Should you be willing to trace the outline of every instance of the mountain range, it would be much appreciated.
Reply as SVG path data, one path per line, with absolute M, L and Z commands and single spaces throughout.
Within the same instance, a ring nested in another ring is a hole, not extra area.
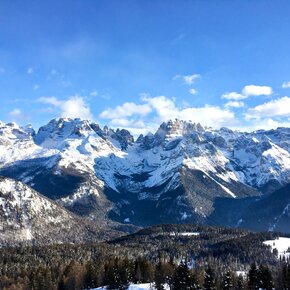
M 130 131 L 123 129 L 114 130 L 107 127 L 101 128 L 97 123 L 86 120 L 61 118 L 50 121 L 36 132 L 31 126 L 22 127 L 14 123 L 0 123 L 0 213 L 3 228 L 13 227 L 21 230 L 19 234 L 20 239 L 32 240 L 32 237 L 47 236 L 47 232 L 59 230 L 59 238 L 70 229 L 78 229 L 70 240 L 97 238 L 93 233 L 97 227 L 98 235 L 107 228 L 114 233 L 123 230 L 163 223 L 193 223 L 247 228 L 261 230 L 290 231 L 290 128 L 278 128 L 274 130 L 258 130 L 250 133 L 231 130 L 227 128 L 214 129 L 190 122 L 175 120 L 162 123 L 154 134 L 140 135 L 135 141 Z M 1 239 L 5 240 L 10 235 L 3 232 Z

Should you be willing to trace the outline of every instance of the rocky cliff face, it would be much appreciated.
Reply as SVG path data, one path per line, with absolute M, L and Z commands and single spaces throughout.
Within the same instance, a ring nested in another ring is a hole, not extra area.
M 18 181 L 8 178 L 0 177 L 0 245 L 16 245 L 21 243 L 28 244 L 38 244 L 61 243 L 68 242 L 79 243 L 103 239 L 110 236 L 108 230 L 104 228 L 104 225 L 95 225 L 86 220 L 80 218 L 74 215 L 70 212 L 62 208 L 56 203 L 41 195 L 26 185 Z
M 100 218 L 139 225 L 148 225 L 163 222 L 189 222 L 214 223 L 217 218 L 221 224 L 236 224 L 240 217 L 235 207 L 227 206 L 228 215 L 218 218 L 216 213 L 232 200 L 236 205 L 247 199 L 247 205 L 263 194 L 269 194 L 284 185 L 290 183 L 290 129 L 283 128 L 267 131 L 261 130 L 250 133 L 245 133 L 223 128 L 216 130 L 197 124 L 176 120 L 161 124 L 156 133 L 138 137 L 136 142 L 127 130 L 113 130 L 106 127 L 102 128 L 97 124 L 86 120 L 74 119 L 56 119 L 44 126 L 36 133 L 30 128 L 22 128 L 14 124 L 0 124 L 0 174 L 22 181 L 73 212 L 88 218 L 96 220 Z

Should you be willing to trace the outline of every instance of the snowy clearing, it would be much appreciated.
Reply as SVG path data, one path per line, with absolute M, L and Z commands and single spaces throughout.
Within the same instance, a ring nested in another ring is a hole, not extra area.
M 173 236 L 197 236 L 201 234 L 198 232 L 185 232 L 177 233 L 173 232 L 168 235 Z
M 278 258 L 284 258 L 282 257 L 289 258 L 290 256 L 290 252 L 287 252 L 288 249 L 290 249 L 290 238 L 282 237 L 278 237 L 277 239 L 273 240 L 264 241 L 263 243 L 266 245 L 271 246 L 271 248 L 272 250 L 276 248 L 278 251 Z
M 144 283 L 142 284 L 131 284 L 128 289 L 129 290 L 154 290 L 155 288 L 154 289 L 154 284 L 152 283 Z M 105 290 L 107 289 L 106 286 L 102 286 L 104 287 L 94 288 L 96 289 L 90 289 L 93 290 Z M 164 285 L 165 290 L 169 290 L 169 286 L 168 285 Z

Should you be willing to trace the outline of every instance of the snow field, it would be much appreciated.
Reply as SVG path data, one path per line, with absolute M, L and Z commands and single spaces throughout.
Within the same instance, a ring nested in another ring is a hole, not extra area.
M 290 238 L 282 237 L 278 237 L 277 239 L 273 240 L 269 240 L 262 242 L 266 245 L 271 246 L 272 251 L 275 247 L 278 251 L 278 258 L 284 258 L 282 257 L 289 258 L 290 258 L 290 252 L 287 252 L 288 249 L 290 249 Z

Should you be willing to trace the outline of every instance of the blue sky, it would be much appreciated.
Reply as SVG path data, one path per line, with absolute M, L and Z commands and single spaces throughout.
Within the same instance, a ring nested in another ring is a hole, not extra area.
M 0 97 L 1 101 L 0 120 L 7 122 L 15 121 L 21 124 L 31 123 L 37 128 L 56 116 L 89 118 L 103 125 L 131 128 L 136 133 L 152 130 L 163 121 L 174 117 L 217 127 L 225 126 L 243 130 L 251 130 L 261 128 L 274 128 L 278 126 L 290 126 L 290 16 L 290 1 L 244 0 L 227 1 L 145 0 L 76 0 L 72 1 L 0 0 Z

